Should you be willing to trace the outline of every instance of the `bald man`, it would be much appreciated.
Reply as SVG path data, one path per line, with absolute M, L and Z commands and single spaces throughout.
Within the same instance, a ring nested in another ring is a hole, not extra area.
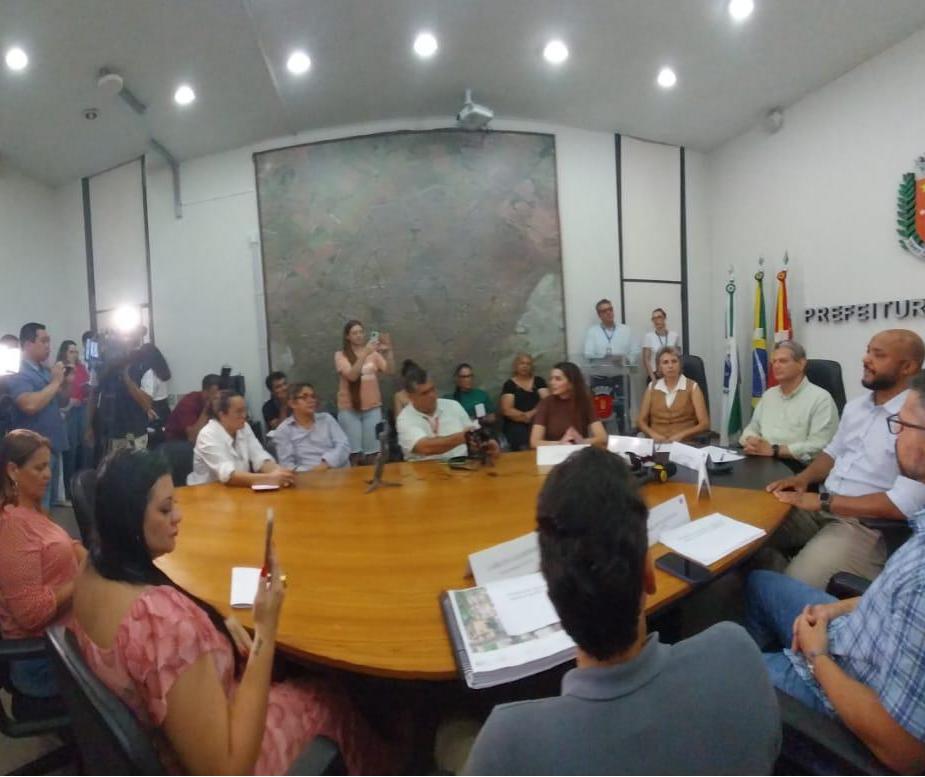
M 766 488 L 781 501 L 794 506 L 789 518 L 769 543 L 777 554 L 769 565 L 784 570 L 786 574 L 823 590 L 832 574 L 844 570 L 872 580 L 882 569 L 887 556 L 882 533 L 860 525 L 859 518 L 880 518 L 905 521 L 925 507 L 925 485 L 900 475 L 895 450 L 895 439 L 889 432 L 886 418 L 899 412 L 906 398 L 909 380 L 921 370 L 925 354 L 925 345 L 916 332 L 896 328 L 878 333 L 870 340 L 863 362 L 862 386 L 869 391 L 846 404 L 835 438 L 800 475 L 773 482 Z M 808 492 L 808 486 L 825 481 L 818 493 Z

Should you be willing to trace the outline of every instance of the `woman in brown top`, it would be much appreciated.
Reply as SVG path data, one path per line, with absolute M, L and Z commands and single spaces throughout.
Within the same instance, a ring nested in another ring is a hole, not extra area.
M 550 394 L 540 401 L 534 416 L 530 437 L 530 447 L 535 448 L 541 445 L 560 444 L 589 444 L 605 448 L 607 444 L 607 434 L 601 421 L 596 418 L 590 395 L 580 370 L 573 362 L 560 362 L 552 368 L 548 384 Z
M 681 363 L 679 350 L 671 345 L 660 349 L 655 360 L 661 378 L 649 385 L 642 399 L 638 424 L 640 430 L 657 442 L 672 442 L 686 440 L 709 430 L 710 420 L 703 394 L 697 383 L 681 374 Z

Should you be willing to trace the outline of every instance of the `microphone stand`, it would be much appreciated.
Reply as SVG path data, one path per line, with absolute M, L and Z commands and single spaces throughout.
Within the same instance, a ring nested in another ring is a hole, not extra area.
M 389 449 L 388 441 L 389 431 L 387 423 L 383 420 L 377 426 L 379 445 L 379 452 L 372 479 L 365 481 L 368 485 L 365 493 L 369 493 L 381 487 L 400 487 L 402 483 L 387 481 L 382 479 L 385 465 L 388 459 Z

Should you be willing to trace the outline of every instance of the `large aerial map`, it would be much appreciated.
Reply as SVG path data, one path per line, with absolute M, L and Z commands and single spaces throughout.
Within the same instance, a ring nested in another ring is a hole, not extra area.
M 431 373 L 441 391 L 452 391 L 452 370 L 460 360 L 472 363 L 479 384 L 495 397 L 510 373 L 513 354 L 522 350 L 535 356 L 539 375 L 566 354 L 554 136 L 540 134 L 443 130 L 382 134 L 280 149 L 255 155 L 271 367 L 314 384 L 324 404 L 333 401 L 337 389 L 332 355 L 341 345 L 343 323 L 352 318 L 363 320 L 367 330 L 390 333 L 397 367 L 405 357 L 414 359 Z M 398 382 L 386 379 L 382 384 L 386 402 Z

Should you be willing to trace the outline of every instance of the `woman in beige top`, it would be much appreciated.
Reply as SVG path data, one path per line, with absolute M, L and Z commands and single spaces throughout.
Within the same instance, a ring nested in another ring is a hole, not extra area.
M 383 333 L 367 341 L 363 324 L 358 320 L 349 320 L 343 329 L 343 348 L 335 353 L 334 360 L 339 379 L 339 386 L 337 394 L 338 420 L 351 445 L 351 464 L 372 463 L 380 450 L 376 434 L 376 426 L 382 419 L 382 401 L 378 378 L 379 373 L 391 374 L 394 370 L 394 363 L 389 335 Z
M 648 387 L 642 399 L 638 424 L 640 430 L 657 442 L 672 442 L 686 440 L 709 430 L 710 420 L 703 394 L 697 383 L 681 374 L 681 363 L 679 350 L 671 345 L 658 350 L 656 362 L 661 377 Z

